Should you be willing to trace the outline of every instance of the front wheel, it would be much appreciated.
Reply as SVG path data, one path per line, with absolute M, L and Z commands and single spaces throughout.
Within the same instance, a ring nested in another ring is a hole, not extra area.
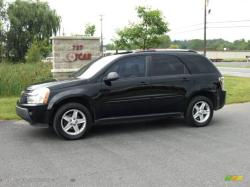
M 79 139 L 86 135 L 86 134 L 88 130 L 91 125 L 91 119 L 90 114 L 87 108 L 84 106 L 80 104 L 76 103 L 68 103 L 59 108 L 59 109 L 56 113 L 54 118 L 53 127 L 56 133 L 66 139 L 72 140 Z
M 186 113 L 185 118 L 188 124 L 197 127 L 202 127 L 208 125 L 212 119 L 214 110 L 213 105 L 213 104 L 209 98 L 202 96 L 197 96 L 192 99 L 189 104 Z

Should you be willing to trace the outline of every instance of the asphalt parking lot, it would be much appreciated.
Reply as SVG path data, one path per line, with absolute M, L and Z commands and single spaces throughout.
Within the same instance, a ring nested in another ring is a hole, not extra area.
M 220 67 L 218 67 L 218 68 L 223 75 L 237 76 L 242 77 L 250 77 L 250 62 L 214 62 L 215 65 Z
M 51 130 L 34 128 L 22 121 L 0 121 L 0 186 L 117 186 L 167 186 L 176 187 L 181 186 L 199 187 L 209 186 L 213 187 L 228 186 L 250 186 L 250 103 L 227 106 L 222 110 L 215 113 L 215 117 L 211 125 L 204 128 L 193 128 L 184 124 L 182 120 L 169 119 L 164 121 L 135 124 L 101 126 L 93 128 L 88 137 L 77 141 L 66 141 L 57 138 Z M 237 181 L 225 182 L 224 178 L 228 175 L 244 175 L 243 181 Z

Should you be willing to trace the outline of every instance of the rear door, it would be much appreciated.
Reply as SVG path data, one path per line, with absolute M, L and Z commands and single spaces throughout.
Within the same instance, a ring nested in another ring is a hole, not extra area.
M 184 112 L 185 101 L 187 93 L 193 83 L 192 77 L 189 73 L 184 63 L 180 59 L 173 55 L 167 54 L 152 54 L 151 59 L 149 63 L 148 73 L 150 78 L 150 83 L 152 87 L 151 90 L 152 97 L 151 104 L 151 113 L 163 113 L 180 112 Z

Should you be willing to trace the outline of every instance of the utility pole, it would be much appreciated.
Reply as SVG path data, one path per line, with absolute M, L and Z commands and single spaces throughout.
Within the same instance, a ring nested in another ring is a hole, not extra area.
M 101 56 L 103 56 L 103 15 L 100 15 L 101 29 L 101 47 L 100 45 Z
M 207 28 L 207 0 L 203 0 L 205 1 L 204 12 L 204 56 L 206 56 L 207 46 L 206 32 Z

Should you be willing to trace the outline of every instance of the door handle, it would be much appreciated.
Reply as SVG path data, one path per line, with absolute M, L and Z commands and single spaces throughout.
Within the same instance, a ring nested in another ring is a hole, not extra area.
M 182 80 L 185 81 L 190 81 L 190 78 L 186 77 L 183 77 Z
M 144 82 L 140 82 L 140 85 L 148 85 L 148 83 Z

